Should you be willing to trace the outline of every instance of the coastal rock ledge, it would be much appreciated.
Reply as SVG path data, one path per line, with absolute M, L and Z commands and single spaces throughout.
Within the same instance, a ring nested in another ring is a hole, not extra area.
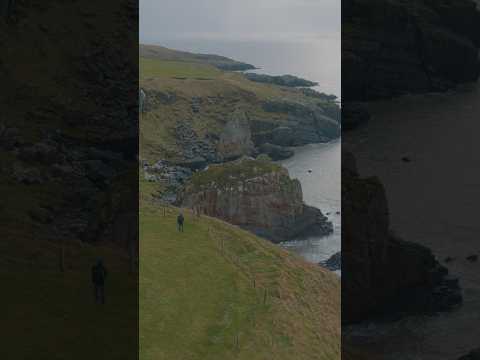
M 332 225 L 319 209 L 304 205 L 301 185 L 298 180 L 290 178 L 286 169 L 269 161 L 255 160 L 248 158 L 244 158 L 239 160 L 219 165 L 212 165 L 204 171 L 195 173 L 191 180 L 184 188 L 179 197 L 179 202 L 182 206 L 192 208 L 204 214 L 222 219 L 276 243 L 302 237 L 327 235 L 333 231 Z

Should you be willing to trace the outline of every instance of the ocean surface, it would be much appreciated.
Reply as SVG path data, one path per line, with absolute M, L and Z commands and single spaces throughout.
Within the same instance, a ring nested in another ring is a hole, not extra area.
M 324 237 L 311 238 L 304 240 L 291 241 L 282 243 L 283 247 L 299 254 L 309 261 L 316 263 L 327 259 L 341 249 L 341 142 L 340 140 L 326 144 L 313 144 L 295 149 L 295 156 L 280 163 L 288 169 L 291 177 L 296 178 L 301 182 L 305 202 L 309 205 L 319 208 L 329 219 L 333 223 L 334 231 L 331 235 Z
M 341 97 L 341 39 L 336 37 L 314 38 L 296 38 L 279 40 L 275 39 L 253 40 L 218 39 L 198 38 L 200 39 L 187 38 L 164 39 L 159 45 L 179 50 L 201 53 L 215 54 L 229 57 L 233 59 L 251 64 L 259 68 L 256 72 L 272 75 L 280 75 L 289 74 L 305 78 L 319 83 L 316 90 Z
M 451 312 L 442 313 L 435 316 L 411 316 L 392 323 L 370 323 L 341 328 L 343 335 L 348 337 L 353 344 L 378 358 L 389 360 L 455 360 L 480 346 L 480 263 L 467 261 L 467 257 L 473 254 L 480 254 L 479 232 L 480 166 L 480 153 L 478 149 L 478 138 L 480 106 L 480 84 L 441 94 L 411 95 L 389 101 L 381 101 L 368 105 L 373 118 L 368 123 L 344 136 L 343 148 L 356 154 L 359 172 L 363 176 L 378 176 L 385 185 L 389 206 L 391 228 L 399 237 L 429 247 L 442 264 L 448 267 L 450 274 L 458 278 L 463 294 L 463 305 Z M 408 164 L 400 160 L 405 156 L 412 158 Z M 447 257 L 454 258 L 451 262 L 444 262 Z
M 166 39 L 160 45 L 179 50 L 201 53 L 207 53 L 225 56 L 254 65 L 259 68 L 258 72 L 273 75 L 289 74 L 305 78 L 319 83 L 315 89 L 322 92 L 334 94 L 341 99 L 341 68 L 340 39 L 334 38 L 318 38 L 282 40 L 275 39 L 254 41 L 250 40 L 188 39 Z M 281 246 L 302 256 L 308 261 L 316 263 L 327 259 L 341 249 L 341 163 L 341 142 L 337 141 L 327 144 L 317 144 L 294 148 L 295 154 L 291 159 L 281 162 L 289 171 L 291 177 L 299 179 L 302 185 L 304 200 L 307 204 L 319 208 L 332 222 L 334 226 L 334 233 L 326 237 L 286 242 Z M 312 173 L 307 172 L 311 169 Z

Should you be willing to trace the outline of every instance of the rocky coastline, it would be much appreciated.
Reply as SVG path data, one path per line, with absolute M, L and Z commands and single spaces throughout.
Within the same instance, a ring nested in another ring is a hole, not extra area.
M 289 87 L 310 87 L 317 86 L 319 83 L 314 82 L 301 78 L 291 75 L 274 76 L 262 74 L 254 73 L 245 73 L 245 77 L 251 81 Z
M 159 183 L 159 190 L 154 197 L 163 204 L 192 208 L 197 212 L 222 219 L 275 242 L 310 236 L 322 236 L 332 232 L 332 225 L 320 210 L 304 204 L 300 182 L 290 179 L 287 170 L 271 162 L 286 159 L 294 155 L 293 147 L 316 143 L 328 142 L 339 137 L 341 130 L 341 111 L 335 96 L 321 93 L 309 88 L 317 84 L 290 75 L 278 77 L 248 73 L 244 74 L 224 73 L 206 86 L 197 78 L 179 81 L 175 77 L 168 87 L 147 78 L 142 86 L 145 96 L 143 125 L 158 118 L 171 120 L 167 125 L 165 121 L 156 126 L 165 126 L 162 134 L 167 138 L 158 144 L 157 151 L 164 155 L 140 159 L 144 181 Z M 184 59 L 211 64 L 217 57 L 179 52 L 163 48 L 143 47 L 144 53 L 150 57 L 159 57 L 163 60 Z M 207 177 L 213 177 L 210 181 L 198 188 L 198 180 Z M 227 172 L 229 181 L 224 183 Z M 196 91 L 191 90 L 198 84 Z
M 219 218 L 243 228 L 257 235 L 268 239 L 276 243 L 297 238 L 329 235 L 333 230 L 333 226 L 319 209 L 304 204 L 301 186 L 298 180 L 290 178 L 286 169 L 267 160 L 257 160 L 250 158 L 243 158 L 226 164 L 209 166 L 207 170 L 195 173 L 182 190 L 177 201 L 178 205 L 191 208 L 200 213 Z
M 375 319 L 384 320 L 392 320 L 407 314 L 430 314 L 451 310 L 463 301 L 457 278 L 449 277 L 447 268 L 439 264 L 430 250 L 420 245 L 396 238 L 390 231 L 387 199 L 383 187 L 377 178 L 363 178 L 359 176 L 353 156 L 346 152 L 343 156 L 342 173 L 342 211 L 343 215 L 342 242 L 342 268 L 343 272 L 342 283 L 342 301 L 344 305 L 343 322 L 347 324 Z

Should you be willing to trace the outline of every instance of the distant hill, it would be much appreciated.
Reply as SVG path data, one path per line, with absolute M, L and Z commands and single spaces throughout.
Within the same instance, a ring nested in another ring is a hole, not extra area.
M 236 61 L 229 58 L 217 55 L 205 54 L 196 54 L 188 52 L 173 50 L 161 46 L 140 44 L 140 57 L 154 59 L 170 61 L 177 61 L 207 64 L 211 65 L 221 70 L 232 71 L 241 71 L 255 69 L 255 66 L 245 63 Z

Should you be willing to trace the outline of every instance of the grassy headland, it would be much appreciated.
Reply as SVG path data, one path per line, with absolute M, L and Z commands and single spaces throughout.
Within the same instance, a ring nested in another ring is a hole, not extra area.
M 176 230 L 176 217 L 180 209 L 161 205 L 156 196 L 163 188 L 163 184 L 145 181 L 140 170 L 140 359 L 214 360 L 219 359 L 286 359 L 340 359 L 340 282 L 337 276 L 235 226 L 206 216 L 194 216 L 189 210 L 183 209 L 186 218 L 185 233 Z M 180 158 L 184 150 L 178 142 L 176 128 L 179 123 L 187 123 L 198 137 L 219 136 L 234 109 L 241 108 L 248 112 L 250 118 L 265 124 L 272 123 L 276 126 L 287 119 L 287 114 L 266 112 L 262 104 L 267 100 L 284 99 L 310 104 L 319 100 L 307 97 L 298 90 L 249 81 L 242 74 L 222 71 L 209 63 L 162 48 L 156 53 L 142 54 L 140 86 L 146 90 L 154 103 L 140 119 L 140 156 L 150 163 L 160 160 L 174 160 Z M 255 170 L 248 165 L 255 164 L 259 173 L 279 170 L 278 166 L 268 161 L 246 161 L 235 164 L 211 165 L 209 171 L 196 173 L 192 179 L 200 185 L 209 181 L 210 177 L 228 179 L 232 171 L 238 176 L 243 172 L 249 176 Z M 192 108 L 192 99 L 202 99 L 199 113 Z
M 179 210 L 174 208 L 164 209 L 156 204 L 151 195 L 157 189 L 150 183 L 141 182 L 142 195 L 140 231 L 140 359 L 147 359 L 293 359 L 340 359 L 340 286 L 338 278 L 333 274 L 313 264 L 308 264 L 298 257 L 270 243 L 234 226 L 206 216 L 198 217 L 186 211 L 185 233 L 178 232 L 176 228 L 176 216 Z

